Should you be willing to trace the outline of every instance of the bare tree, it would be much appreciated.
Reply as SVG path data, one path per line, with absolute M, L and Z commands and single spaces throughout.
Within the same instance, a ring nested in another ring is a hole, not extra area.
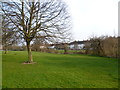
M 118 44 L 119 46 L 118 42 L 118 38 L 116 37 L 106 37 L 104 41 L 104 48 L 103 46 L 105 54 L 105 55 L 111 57 L 118 57 Z
M 15 29 L 11 26 L 13 25 L 10 25 L 10 22 L 8 18 L 5 17 L 7 16 L 3 16 L 2 21 L 2 43 L 3 49 L 5 52 L 6 55 L 8 48 L 8 46 L 12 45 L 17 42 L 16 39 L 16 38 L 15 35 L 16 37 L 15 31 L 14 33 L 12 29 Z
M 90 38 L 91 48 L 93 52 L 94 55 L 97 55 L 104 56 L 104 51 L 103 44 L 104 46 L 103 40 L 104 42 L 104 36 L 100 36 L 102 37 L 94 37 Z
M 118 36 L 118 57 L 120 60 L 120 43 L 119 45 L 120 41 L 120 36 Z
M 2 50 L 2 14 L 0 12 L 0 50 Z M 1 8 L 0 10 L 1 12 Z
M 11 22 L 19 33 L 25 41 L 27 46 L 28 56 L 28 63 L 34 62 L 33 61 L 31 51 L 31 46 L 30 46 L 33 39 L 38 35 L 45 36 L 43 37 L 47 38 L 45 39 L 53 42 L 62 38 L 61 34 L 64 34 L 64 32 L 68 31 L 68 23 L 70 19 L 69 20 L 69 15 L 66 8 L 66 4 L 60 0 L 34 0 L 31 2 L 30 2 L 27 0 L 21 0 L 17 2 L 2 2 L 2 6 L 1 8 L 3 12 Z
M 116 58 L 120 56 L 118 55 L 119 51 L 119 46 L 118 41 L 119 37 L 106 36 L 102 36 L 98 37 L 94 36 L 95 37 L 91 37 L 89 41 L 87 41 L 86 46 L 85 44 L 86 52 L 87 53 L 100 56 L 117 57 Z M 90 44 L 87 45 L 88 42 Z
M 91 44 L 89 40 L 88 40 L 83 44 L 85 44 L 84 48 L 85 50 L 85 54 L 90 54 Z
M 92 36 L 92 38 L 91 36 L 89 40 L 86 41 L 88 42 L 85 42 L 85 49 L 86 49 L 85 53 L 87 54 L 91 54 L 95 55 L 104 56 L 104 49 L 103 44 L 104 46 L 104 41 L 105 37 L 103 36 L 98 37 L 96 36 Z

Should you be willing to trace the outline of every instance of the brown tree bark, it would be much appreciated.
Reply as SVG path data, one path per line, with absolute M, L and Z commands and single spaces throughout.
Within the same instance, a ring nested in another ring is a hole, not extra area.
M 30 42 L 27 42 L 27 46 L 28 56 L 28 63 L 32 63 L 33 61 L 31 49 L 30 44 Z
M 68 54 L 68 49 L 67 44 L 64 44 L 64 54 Z
M 7 54 L 7 46 L 5 42 L 4 50 L 4 54 Z
M 7 54 L 7 49 L 5 47 L 5 51 L 4 54 Z

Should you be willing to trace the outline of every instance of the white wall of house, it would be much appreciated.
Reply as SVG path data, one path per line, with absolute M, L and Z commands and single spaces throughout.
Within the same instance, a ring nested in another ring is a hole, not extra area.
M 54 46 L 50 46 L 47 48 L 53 49 L 56 47 Z
M 44 46 L 40 46 L 40 49 L 47 48 Z
M 77 46 L 73 44 L 68 46 L 70 47 L 68 48 L 73 49 L 84 49 L 82 48 L 86 45 L 82 44 L 77 44 Z
M 74 45 L 72 44 L 73 45 L 69 45 L 70 50 L 71 49 L 74 49 Z
M 82 44 L 78 44 L 79 49 L 84 49 L 82 48 L 86 45 Z

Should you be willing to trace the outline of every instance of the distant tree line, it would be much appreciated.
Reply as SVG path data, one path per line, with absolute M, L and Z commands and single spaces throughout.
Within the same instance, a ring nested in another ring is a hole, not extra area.
M 120 37 L 104 36 L 99 36 L 101 37 L 94 36 L 96 37 L 91 37 L 89 40 L 85 41 L 83 50 L 77 50 L 77 52 L 68 52 L 70 51 L 68 47 L 68 46 L 67 42 L 64 47 L 64 44 L 58 44 L 60 48 L 61 47 L 64 49 L 62 49 L 65 54 L 87 54 L 99 56 L 115 57 L 116 58 L 120 57 L 119 52 L 120 54 L 120 46 L 118 42 L 120 41 Z M 41 40 L 40 38 L 38 39 L 36 39 L 34 40 L 32 45 L 31 46 L 32 51 L 48 52 L 49 53 L 59 53 L 59 50 L 57 49 L 55 50 L 56 47 L 52 48 L 48 48 L 52 45 L 43 41 L 45 40 Z M 19 46 L 14 44 L 10 46 L 9 45 L 8 50 L 12 50 L 16 51 L 16 50 L 20 51 L 24 51 L 28 49 L 24 46 L 26 45 Z M 66 48 L 67 46 L 67 50 Z

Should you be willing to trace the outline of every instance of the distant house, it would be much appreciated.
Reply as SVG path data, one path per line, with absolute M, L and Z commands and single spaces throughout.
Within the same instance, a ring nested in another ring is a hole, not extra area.
M 55 49 L 55 46 L 52 44 L 47 47 L 50 49 Z
M 50 44 L 48 48 L 53 49 L 59 50 L 63 50 L 64 49 L 64 45 L 69 43 L 60 43 L 58 44 Z
M 45 49 L 47 47 L 44 45 L 40 45 L 40 49 Z
M 84 48 L 85 44 L 86 41 L 76 41 L 69 43 L 69 49 L 75 50 L 79 50 Z
M 86 41 L 75 41 L 70 43 L 64 43 L 56 44 L 52 44 L 48 47 L 51 49 L 63 50 L 65 46 L 65 44 L 68 46 L 68 49 L 73 50 L 79 50 L 84 48 L 85 44 Z

